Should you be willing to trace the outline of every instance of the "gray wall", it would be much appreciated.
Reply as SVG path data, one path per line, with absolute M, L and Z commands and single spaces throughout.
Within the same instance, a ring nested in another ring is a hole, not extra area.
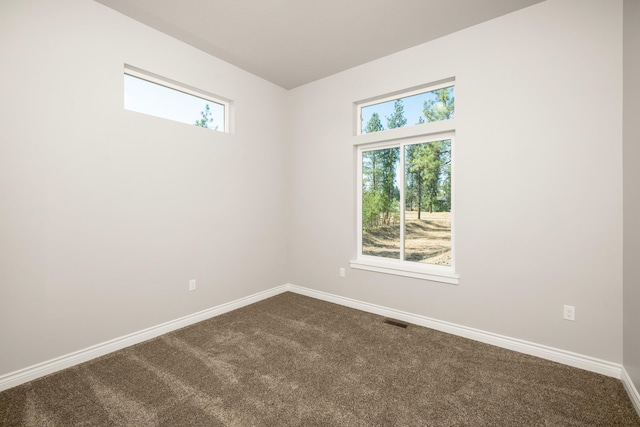
M 3 118 L 0 135 L 0 375 L 288 282 L 401 310 L 620 363 L 623 359 L 622 0 L 551 0 L 288 92 L 88 0 L 11 0 L 0 2 L 0 113 Z M 349 269 L 344 280 L 337 271 L 355 257 L 355 163 L 353 102 L 453 76 L 457 81 L 456 196 L 456 246 L 460 284 L 456 286 Z M 227 135 L 124 111 L 122 74 L 124 62 L 234 100 L 236 133 Z M 637 228 L 631 220 L 639 205 L 629 184 L 639 179 L 630 167 L 625 167 L 625 367 L 639 385 L 638 311 Z M 638 107 L 625 97 L 625 163 L 637 159 Z M 629 71 L 638 62 L 625 62 L 627 93 L 639 90 Z M 576 305 L 577 322 L 562 320 L 562 304 Z M 627 48 L 639 45 L 636 33 L 626 32 Z M 187 292 L 187 281 L 196 277 L 199 290 Z M 637 11 L 637 1 L 624 3 Z
M 287 202 L 282 192 L 285 177 L 284 108 L 287 91 L 136 22 L 91 0 L 7 0 L 0 2 L 0 117 L 0 268 L 0 375 L 273 287 L 285 283 L 285 219 L 281 213 Z M 228 135 L 123 110 L 123 65 L 127 63 L 234 100 L 236 134 Z M 198 290 L 188 292 L 188 279 L 196 278 Z
M 638 261 L 640 256 L 640 193 L 638 186 L 640 182 L 640 115 L 640 0 L 624 0 L 624 126 L 623 130 L 624 140 L 623 152 L 624 188 L 624 366 L 635 386 L 640 391 L 640 265 Z
M 551 0 L 292 90 L 292 179 L 289 186 L 292 200 L 289 276 L 292 283 L 335 294 L 620 363 L 622 355 L 622 1 Z M 456 80 L 456 247 L 460 284 L 456 286 L 347 268 L 347 278 L 338 278 L 338 270 L 356 256 L 355 185 L 354 102 L 454 76 Z M 563 304 L 576 305 L 577 321 L 562 320 Z

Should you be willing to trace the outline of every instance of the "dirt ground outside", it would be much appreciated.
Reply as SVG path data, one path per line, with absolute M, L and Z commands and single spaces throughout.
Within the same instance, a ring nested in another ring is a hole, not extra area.
M 405 233 L 405 260 L 438 265 L 451 265 L 451 221 L 449 212 L 421 212 L 421 219 L 417 218 L 417 211 L 405 211 L 406 228 Z M 378 226 L 363 232 L 363 254 L 395 259 L 399 259 L 400 253 L 400 225 Z

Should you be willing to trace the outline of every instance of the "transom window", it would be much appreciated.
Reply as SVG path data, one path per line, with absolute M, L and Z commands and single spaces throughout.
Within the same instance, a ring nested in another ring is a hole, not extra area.
M 425 123 L 451 119 L 455 118 L 454 100 L 455 96 L 453 81 L 445 81 L 441 83 L 406 92 L 399 96 L 388 96 L 358 103 L 359 116 L 358 133 L 362 134 L 409 126 L 419 125 Z
M 124 108 L 129 110 L 188 124 L 223 132 L 228 132 L 229 126 L 229 101 L 220 98 L 199 90 L 130 66 L 125 66 L 124 77 Z
M 367 118 L 356 141 L 358 161 L 357 259 L 351 261 L 351 267 L 452 283 L 459 282 L 454 267 L 454 154 L 455 118 L 454 87 L 452 81 L 434 88 L 387 99 L 382 102 L 359 105 L 360 117 Z M 418 125 L 410 133 L 394 134 L 380 131 L 408 126 L 408 117 L 416 117 L 413 121 Z M 413 99 L 405 105 L 406 100 L 420 95 L 420 104 Z M 446 126 L 431 124 L 447 120 Z M 366 142 L 359 139 L 377 132 L 381 134 L 368 136 Z M 391 104 L 391 109 L 382 106 Z

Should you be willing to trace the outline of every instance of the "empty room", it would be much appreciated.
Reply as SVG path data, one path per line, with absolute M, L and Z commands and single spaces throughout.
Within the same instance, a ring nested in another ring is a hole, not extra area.
M 266 425 L 459 426 L 465 425 L 640 426 L 640 168 L 640 0 L 356 0 L 352 1 L 262 0 L 2 0 L 0 10 L 0 426 L 89 425 Z

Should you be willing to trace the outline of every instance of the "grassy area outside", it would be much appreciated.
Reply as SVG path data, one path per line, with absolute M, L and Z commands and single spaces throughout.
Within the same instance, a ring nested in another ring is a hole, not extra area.
M 451 221 L 449 212 L 421 212 L 421 219 L 418 219 L 417 211 L 405 211 L 405 218 L 406 227 L 405 232 L 405 259 L 408 261 L 447 266 L 451 265 Z M 394 259 L 400 259 L 400 224 L 375 226 L 363 232 L 363 254 Z

